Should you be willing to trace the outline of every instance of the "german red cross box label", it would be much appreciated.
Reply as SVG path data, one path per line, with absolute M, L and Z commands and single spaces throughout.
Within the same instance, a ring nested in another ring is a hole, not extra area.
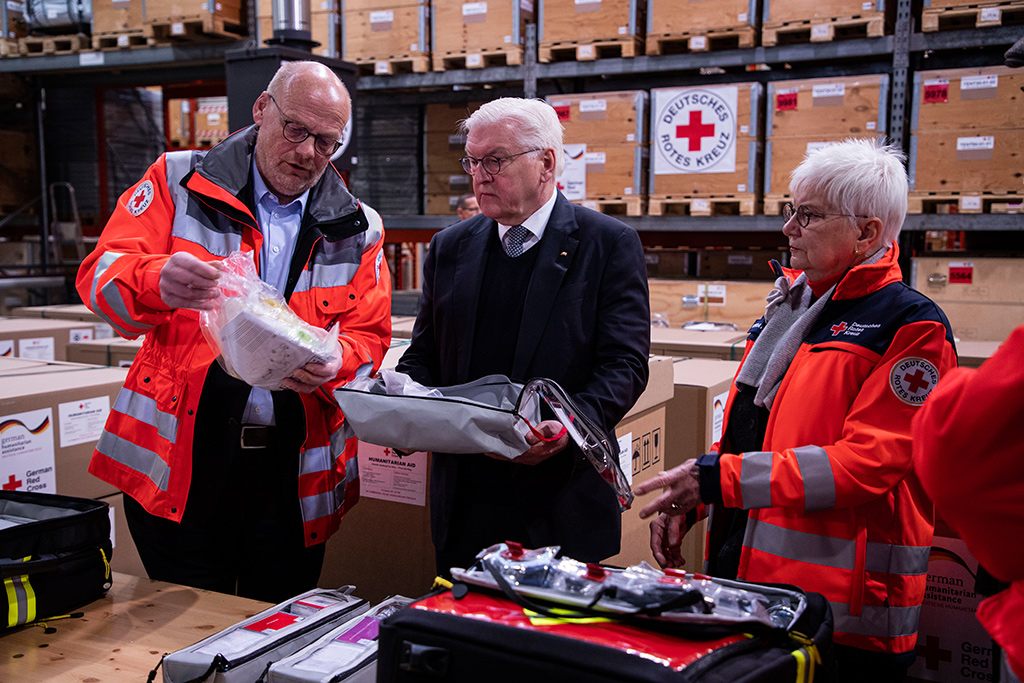
M 923 86 L 923 103 L 944 103 L 948 101 L 949 85 L 948 79 L 934 79 L 924 81 Z
M 733 173 L 736 169 L 736 149 L 738 88 L 734 86 L 712 88 L 692 88 L 656 90 L 653 94 L 653 109 L 656 113 L 652 138 L 654 171 L 655 175 L 707 173 Z
M 776 111 L 789 111 L 798 109 L 798 98 L 799 90 L 794 87 L 789 89 L 783 89 L 776 91 Z
M 948 282 L 951 284 L 973 284 L 973 262 L 949 262 L 949 273 Z

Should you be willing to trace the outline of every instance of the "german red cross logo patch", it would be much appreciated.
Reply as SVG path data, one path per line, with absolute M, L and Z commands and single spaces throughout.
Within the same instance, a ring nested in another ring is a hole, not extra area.
M 892 390 L 899 399 L 908 404 L 916 406 L 921 405 L 930 392 L 938 382 L 939 376 L 937 368 L 930 362 L 921 358 L 911 357 L 899 360 L 894 366 L 890 373 L 889 383 Z
M 728 88 L 694 88 L 675 91 L 670 99 L 660 99 L 652 146 L 654 148 L 656 173 L 716 173 L 735 171 L 737 134 L 737 88 Z
M 154 189 L 151 181 L 146 180 L 137 187 L 127 202 L 126 207 L 132 215 L 137 217 L 143 213 L 151 204 L 154 196 Z

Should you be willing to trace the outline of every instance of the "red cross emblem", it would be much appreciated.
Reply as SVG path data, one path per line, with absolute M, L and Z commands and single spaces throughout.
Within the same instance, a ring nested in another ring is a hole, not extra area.
M 841 322 L 840 324 L 831 326 L 832 336 L 836 336 L 840 334 L 845 331 L 848 327 L 845 322 Z
M 927 669 L 933 671 L 938 671 L 940 662 L 952 663 L 952 650 L 942 648 L 938 637 L 933 635 L 928 635 L 923 645 L 919 642 L 917 649 L 917 654 L 923 658 Z
M 144 194 L 136 194 L 132 199 L 131 205 L 133 209 L 137 209 L 145 202 L 146 198 Z
M 139 185 L 133 193 L 126 204 L 126 207 L 131 214 L 136 217 L 142 214 L 151 204 L 154 196 L 154 189 L 151 181 L 147 180 Z
M 19 480 L 16 480 L 14 475 L 13 474 L 9 476 L 9 481 L 1 486 L 2 490 L 17 490 L 23 485 L 23 481 Z
M 917 394 L 922 389 L 930 385 L 929 383 L 925 378 L 923 371 L 919 368 L 912 374 L 905 374 L 903 378 L 907 385 L 907 387 L 912 393 Z
M 678 125 L 676 128 L 676 138 L 686 138 L 688 141 L 688 151 L 700 151 L 703 138 L 715 136 L 715 128 L 714 124 L 702 124 L 702 111 L 689 111 L 689 123 L 686 125 Z

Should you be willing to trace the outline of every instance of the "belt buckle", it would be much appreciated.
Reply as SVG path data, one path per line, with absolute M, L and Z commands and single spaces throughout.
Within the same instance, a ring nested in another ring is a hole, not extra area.
M 267 448 L 269 440 L 269 431 L 268 426 L 262 425 L 242 425 L 240 436 L 240 447 L 245 450 Z

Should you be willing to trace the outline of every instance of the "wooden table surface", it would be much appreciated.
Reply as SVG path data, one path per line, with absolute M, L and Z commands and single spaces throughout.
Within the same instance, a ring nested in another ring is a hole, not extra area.
M 48 624 L 57 631 L 47 635 L 41 627 L 26 627 L 0 636 L 0 681 L 6 683 L 91 683 L 128 681 L 142 683 L 164 654 L 178 650 L 270 607 L 268 603 L 115 573 L 113 587 L 106 597 L 85 606 L 83 618 L 54 620 Z

